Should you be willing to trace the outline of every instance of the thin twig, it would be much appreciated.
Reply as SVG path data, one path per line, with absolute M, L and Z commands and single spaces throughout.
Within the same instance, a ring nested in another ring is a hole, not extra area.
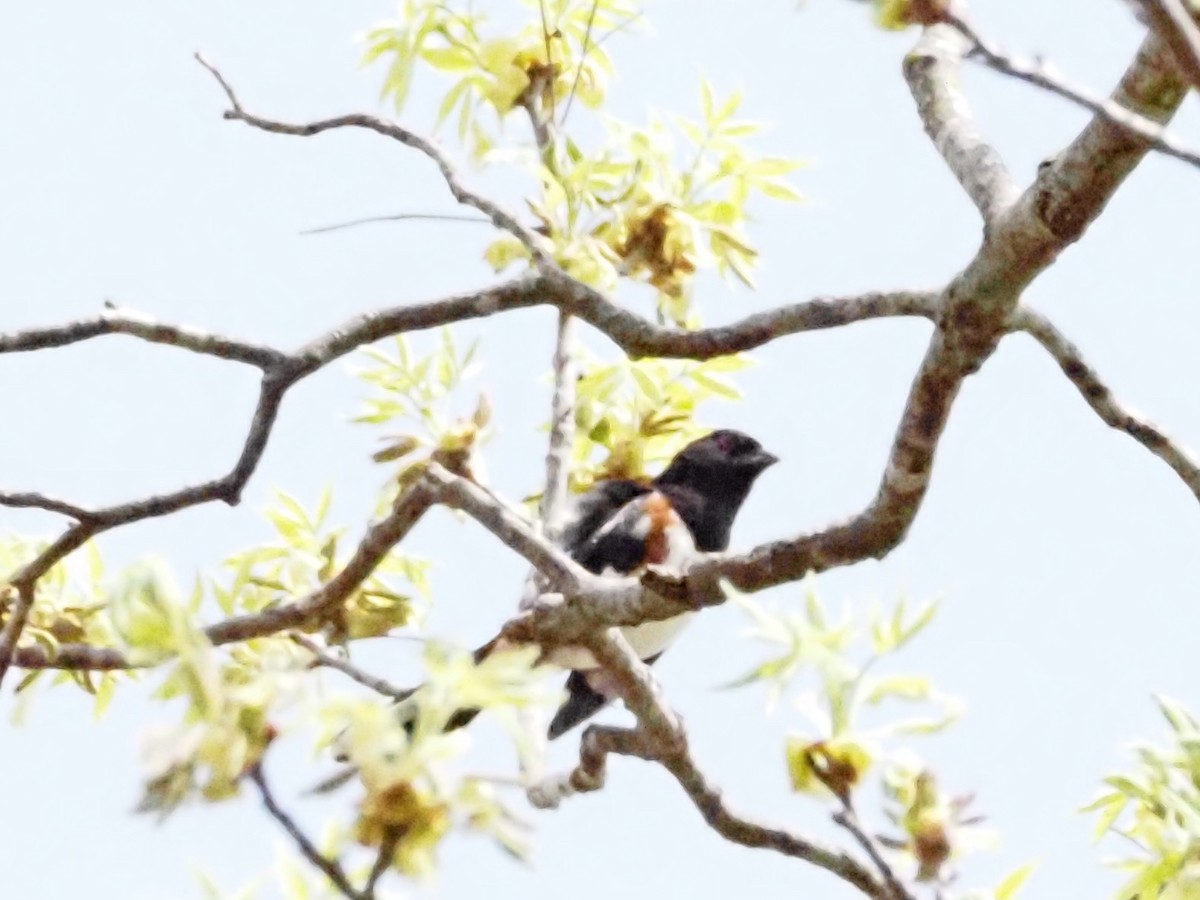
M 828 871 L 876 900 L 893 900 L 888 887 L 870 873 L 863 863 L 842 850 L 835 850 L 803 835 L 754 822 L 733 812 L 720 792 L 699 768 L 690 754 L 687 735 L 677 715 L 664 703 L 650 669 L 640 661 L 615 629 L 591 637 L 587 647 L 615 681 L 625 703 L 638 719 L 637 731 L 592 728 L 586 731 L 577 780 L 573 772 L 570 790 L 593 790 L 603 782 L 604 756 L 615 751 L 657 761 L 675 777 L 710 827 L 727 840 L 746 846 L 773 850 L 784 855 L 802 859 Z
M 578 88 L 588 53 L 591 48 L 591 36 L 600 0 L 593 0 L 586 25 L 584 39 L 582 44 L 579 64 L 577 65 L 571 88 L 559 123 L 560 128 L 564 125 L 569 114 Z
M 379 881 L 392 865 L 396 849 L 403 836 L 403 830 L 395 826 L 390 826 L 385 829 L 380 846 L 361 895 L 364 900 L 374 900 L 376 887 Z
M 342 128 L 357 128 L 369 130 L 397 141 L 420 152 L 435 163 L 455 200 L 482 213 L 500 229 L 516 237 L 529 251 L 538 267 L 554 267 L 553 261 L 542 238 L 520 222 L 516 216 L 495 202 L 467 188 L 447 156 L 433 141 L 395 123 L 368 114 L 350 114 L 298 125 L 258 117 L 246 111 L 218 70 L 197 53 L 196 60 L 217 79 L 232 107 L 224 112 L 224 118 L 243 122 L 255 128 L 272 133 L 307 137 Z
M 548 122 L 554 122 L 556 118 L 555 97 L 555 86 L 556 76 L 552 51 L 551 36 L 547 15 L 545 0 L 539 0 L 539 7 L 546 57 L 546 66 L 549 72 L 548 76 L 549 81 L 550 109 L 549 114 L 546 118 Z M 531 93 L 534 87 L 531 83 L 530 87 Z
M 167 345 L 191 352 L 254 366 L 267 371 L 286 363 L 286 354 L 266 346 L 188 327 L 160 322 L 145 314 L 106 303 L 104 311 L 97 315 L 79 319 L 58 326 L 32 329 L 11 334 L 0 334 L 0 354 L 30 352 L 66 346 L 100 336 L 122 334 L 152 343 Z
M 877 843 L 860 825 L 853 807 L 847 803 L 842 809 L 834 813 L 832 818 L 835 823 L 847 830 L 872 861 L 889 889 L 894 900 L 912 900 L 912 895 L 895 874 L 894 870 L 884 857 Z
M 546 480 L 540 509 L 543 532 L 550 541 L 557 541 L 562 529 L 565 508 L 569 495 L 570 466 L 575 436 L 575 416 L 576 384 L 573 342 L 573 320 L 569 314 L 560 311 L 558 322 L 553 362 L 554 382 L 551 410 L 551 428 L 546 460 Z
M 1079 391 L 1084 400 L 1107 425 L 1130 436 L 1169 466 L 1180 478 L 1196 498 L 1200 501 L 1200 460 L 1185 447 L 1174 440 L 1146 418 L 1132 411 L 1118 400 L 1105 382 L 1089 364 L 1079 349 L 1044 316 L 1028 307 L 1022 307 L 1014 316 L 1013 327 L 1030 335 L 1055 359 L 1063 373 Z
M 314 658 L 314 664 L 341 672 L 354 681 L 384 696 L 398 701 L 407 699 L 413 691 L 399 688 L 384 679 L 369 674 L 346 660 L 330 654 L 313 641 L 302 634 L 294 632 L 288 635 L 290 639 L 312 654 Z
M 306 236 L 327 233 L 351 228 L 369 224 L 400 221 L 420 221 L 486 224 L 491 224 L 489 219 L 467 215 L 404 213 L 360 218 L 330 225 L 301 230 L 299 234 Z
M 342 867 L 338 861 L 325 856 L 303 832 L 293 818 L 279 806 L 266 780 L 261 761 L 248 768 L 247 775 L 258 789 L 264 808 L 283 828 L 296 844 L 300 852 L 311 864 L 322 872 L 338 890 L 350 900 L 369 900 L 366 896 L 358 891 L 349 881 Z
M 977 59 L 993 70 L 1041 88 L 1122 126 L 1145 140 L 1157 151 L 1195 166 L 1200 166 L 1200 151 L 1187 146 L 1166 132 L 1162 124 L 1111 99 L 1102 98 L 1072 83 L 1040 61 L 1031 61 L 1007 55 L 979 34 L 970 23 L 960 16 L 952 13 L 947 15 L 946 22 L 951 25 L 972 43 L 973 51 L 969 58 Z
M 70 502 L 35 492 L 6 492 L 0 491 L 0 506 L 6 506 L 12 508 L 25 508 L 38 509 L 63 515 L 81 521 L 94 517 L 93 511 Z

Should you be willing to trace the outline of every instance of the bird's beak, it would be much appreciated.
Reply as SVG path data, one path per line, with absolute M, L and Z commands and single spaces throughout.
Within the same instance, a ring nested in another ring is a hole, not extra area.
M 779 457 L 764 450 L 758 450 L 755 455 L 754 460 L 757 470 L 762 471 L 779 462 Z

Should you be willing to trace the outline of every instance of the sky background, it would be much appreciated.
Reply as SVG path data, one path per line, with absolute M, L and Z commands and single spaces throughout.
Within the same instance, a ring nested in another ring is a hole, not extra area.
M 224 97 L 190 56 L 200 49 L 225 72 L 250 111 L 292 121 L 378 108 L 379 71 L 360 71 L 354 35 L 394 12 L 389 4 L 216 0 L 188 5 L 132 0 L 121 4 L 8 3 L 0 7 L 0 332 L 94 314 L 106 298 L 164 318 L 292 348 L 357 312 L 486 284 L 492 278 L 479 256 L 490 232 L 468 225 L 403 223 L 304 237 L 300 230 L 365 215 L 454 209 L 428 160 L 375 135 L 345 132 L 308 140 L 267 135 L 221 119 Z M 1164 691 L 1200 709 L 1196 654 L 1200 509 L 1173 472 L 1126 436 L 1106 429 L 1032 340 L 1017 335 L 964 388 L 940 447 L 930 494 L 905 544 L 888 558 L 821 576 L 819 590 L 834 607 L 944 595 L 942 614 L 897 666 L 927 673 L 969 705 L 955 730 L 916 743 L 952 790 L 974 790 L 1001 842 L 963 867 L 966 883 L 987 884 L 1024 862 L 1039 863 L 1026 896 L 1107 896 L 1116 884 L 1090 845 L 1091 822 L 1074 813 L 1126 754 L 1129 740 L 1162 733 L 1150 694 Z M 701 72 L 722 92 L 745 88 L 745 115 L 773 124 L 755 147 L 812 161 L 795 179 L 808 204 L 758 206 L 753 236 L 764 256 L 758 293 L 706 284 L 700 305 L 711 324 L 821 294 L 940 285 L 967 261 L 981 239 L 978 217 L 923 134 L 899 70 L 917 35 L 877 31 L 860 5 L 837 1 L 661 0 L 649 6 L 653 33 L 610 40 L 620 71 L 611 93 L 617 114 L 638 122 L 651 107 L 696 114 Z M 23 727 L 2 731 L 0 861 L 8 894 L 38 900 L 188 900 L 202 896 L 192 871 L 201 866 L 228 889 L 269 868 L 285 840 L 252 800 L 182 810 L 163 826 L 129 813 L 139 794 L 138 740 L 149 725 L 174 718 L 137 688 L 122 692 L 102 723 L 90 722 L 87 697 L 67 687 L 42 698 Z M 117 337 L 52 352 L 1 358 L 0 484 L 103 505 L 224 473 L 239 450 L 256 391 L 253 371 Z M 1091 231 L 1030 289 L 1025 301 L 1050 315 L 1124 399 L 1191 446 L 1200 446 L 1200 314 L 1193 271 L 1200 173 L 1153 155 L 1138 169 Z M 873 494 L 930 325 L 887 320 L 790 338 L 755 353 L 760 365 L 740 378 L 747 402 L 708 407 L 704 422 L 748 429 L 784 460 L 764 477 L 735 528 L 735 549 L 813 529 L 859 510 Z M 396 891 L 431 898 L 664 896 L 851 897 L 837 880 L 796 861 L 728 845 L 710 832 L 665 772 L 619 759 L 604 791 L 539 815 L 532 869 L 518 866 L 476 838 L 450 838 L 435 883 Z M 260 513 L 276 485 L 311 503 L 332 480 L 336 518 L 359 534 L 384 474 L 368 460 L 377 434 L 346 422 L 364 393 L 342 361 L 293 390 L 242 507 L 207 506 L 105 535 L 100 546 L 116 562 L 165 554 L 184 579 L 270 534 Z M 745 615 L 732 605 L 706 612 L 657 669 L 691 729 L 696 757 L 743 811 L 813 832 L 827 832 L 824 807 L 787 791 L 782 735 L 803 723 L 788 706 L 765 717 L 761 691 L 715 692 L 760 656 L 740 635 Z M 479 335 L 499 431 L 486 453 L 493 484 L 511 498 L 534 490 L 541 473 L 553 313 L 540 309 L 462 326 L 461 336 Z M 979 29 L 1015 52 L 1044 53 L 1077 81 L 1107 92 L 1143 35 L 1121 2 L 975 0 Z M 481 530 L 438 512 L 417 527 L 411 548 L 439 559 L 432 631 L 467 644 L 486 638 L 514 605 L 525 567 Z M 981 124 L 1023 183 L 1085 123 L 1084 112 L 991 73 L 969 69 L 963 78 Z M 280 760 L 280 793 L 311 783 L 325 764 L 297 754 Z M 382 671 L 398 680 L 413 671 L 413 645 L 393 640 L 374 650 Z M 428 130 L 441 86 L 418 80 L 406 124 Z M 50 515 L 0 510 L 0 530 L 41 535 L 58 526 Z M 471 180 L 518 198 L 524 174 L 499 170 Z M 1189 97 L 1176 131 L 1200 139 L 1194 99 Z M 803 596 L 796 584 L 764 598 L 786 606 Z M 313 802 L 291 800 L 302 819 L 321 819 Z M 564 741 L 553 758 L 567 766 L 576 744 Z

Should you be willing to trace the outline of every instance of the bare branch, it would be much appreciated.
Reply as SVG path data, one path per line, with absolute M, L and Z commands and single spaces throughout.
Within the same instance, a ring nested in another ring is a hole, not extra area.
M 86 542 L 96 532 L 96 526 L 92 523 L 79 522 L 69 528 L 43 552 L 7 579 L 8 583 L 16 592 L 16 600 L 9 612 L 0 635 L 0 683 L 13 663 L 17 646 L 36 600 L 36 582 L 59 560 Z
M 399 495 L 389 515 L 369 529 L 346 564 L 330 581 L 296 601 L 271 607 L 258 613 L 234 617 L 205 628 L 206 637 L 215 645 L 240 642 L 310 625 L 345 601 L 378 566 L 387 555 L 408 533 L 437 497 L 437 487 L 425 479 L 421 479 Z M 121 651 L 65 643 L 52 653 L 39 645 L 20 649 L 15 656 L 16 664 L 27 669 L 47 668 L 112 670 L 131 667 Z
M 573 320 L 569 314 L 560 311 L 558 321 L 553 361 L 554 383 L 551 407 L 551 428 L 546 460 L 546 481 L 540 509 L 543 532 L 550 541 L 557 541 L 562 529 L 565 507 L 569 497 L 570 464 L 575 435 L 576 370 L 573 357 Z
M 261 761 L 254 764 L 246 773 L 258 789 L 264 808 L 283 828 L 292 839 L 303 856 L 315 867 L 321 871 L 338 890 L 350 900 L 367 900 L 367 895 L 360 893 L 349 881 L 339 862 L 324 855 L 303 832 L 293 818 L 279 806 L 266 780 Z
M 63 325 L 0 335 L 0 354 L 36 351 L 65 346 L 109 334 L 124 334 L 152 343 L 164 344 L 196 353 L 247 364 L 266 370 L 284 363 L 286 355 L 272 348 L 186 327 L 160 323 L 143 314 L 106 304 L 106 309 L 99 315 L 76 320 Z
M 430 465 L 427 475 L 429 482 L 436 485 L 439 500 L 452 507 L 464 511 L 537 568 L 547 578 L 555 589 L 574 595 L 601 580 L 587 571 L 576 562 L 534 530 L 521 516 L 489 492 L 472 482 L 451 474 L 440 466 Z
M 329 653 L 319 645 L 302 634 L 294 632 L 289 634 L 289 638 L 314 656 L 313 667 L 325 667 L 341 672 L 354 681 L 388 698 L 399 701 L 411 695 L 411 690 L 401 689 L 381 678 L 371 675 L 354 665 L 348 660 Z
M 1171 49 L 1177 63 L 1195 89 L 1200 90 L 1200 31 L 1193 16 L 1181 0 L 1132 0 L 1142 11 L 1151 27 L 1155 29 Z
M 847 802 L 842 809 L 834 813 L 832 821 L 847 830 L 872 861 L 888 888 L 891 896 L 897 900 L 907 900 L 913 896 L 897 877 L 888 861 L 884 858 L 878 844 L 860 825 L 853 807 Z
M 623 755 L 656 762 L 655 750 L 641 730 L 597 725 L 588 725 L 581 736 L 578 765 L 563 776 L 547 778 L 529 787 L 527 793 L 531 804 L 540 809 L 555 809 L 562 801 L 575 794 L 592 792 L 604 788 L 607 776 L 607 756 L 612 755 Z
M 366 217 L 330 225 L 301 230 L 300 235 L 313 235 L 337 231 L 368 224 L 401 221 L 423 221 L 486 224 L 490 224 L 489 219 L 467 215 L 411 213 L 396 214 Z
M 938 325 L 910 392 L 880 486 L 871 504 L 853 518 L 818 533 L 765 545 L 741 557 L 712 557 L 700 563 L 693 573 L 707 583 L 719 575 L 744 591 L 758 590 L 866 558 L 882 558 L 903 540 L 927 492 L 935 450 L 962 382 L 985 362 L 1008 329 L 1008 321 L 1025 288 L 1079 237 L 1149 150 L 1152 144 L 1098 113 L 1073 142 L 1040 171 L 1036 182 L 992 225 L 974 259 L 950 282 L 942 296 Z M 1153 35 L 1144 42 L 1113 95 L 1124 105 L 1165 121 L 1179 107 L 1186 89 L 1163 43 Z
M 392 865 L 396 849 L 405 832 L 399 827 L 394 825 L 385 827 L 383 837 L 374 862 L 368 876 L 362 895 L 363 900 L 373 900 L 378 882 Z
M 570 90 L 559 122 L 560 126 L 565 123 L 568 117 L 577 92 L 584 65 L 592 45 L 592 33 L 599 4 L 599 0 L 593 0 L 586 25 L 580 56 L 580 60 L 577 66 Z
M 1196 497 L 1200 500 L 1200 461 L 1192 453 L 1172 439 L 1146 418 L 1132 411 L 1118 400 L 1104 381 L 1088 363 L 1076 346 L 1068 339 L 1044 316 L 1024 306 L 1014 316 L 1013 327 L 1030 335 L 1054 358 L 1063 372 L 1099 417 L 1109 426 L 1127 434 L 1170 466 Z
M 927 134 L 983 217 L 985 223 L 990 224 L 1017 199 L 1019 190 L 996 150 L 984 140 L 977 129 L 967 100 L 959 85 L 959 64 L 971 45 L 964 37 L 948 26 L 935 26 L 926 30 L 914 49 L 905 59 L 904 72 Z
M 939 296 L 928 293 L 873 294 L 837 300 L 819 299 L 752 316 L 733 325 L 691 332 L 657 326 L 617 306 L 604 296 L 552 269 L 487 290 L 361 316 L 317 339 L 266 373 L 258 413 L 236 469 L 224 478 L 172 494 L 93 513 L 16 576 L 30 582 L 96 531 L 213 498 L 235 502 L 264 445 L 285 387 L 358 346 L 389 334 L 546 302 L 589 322 L 632 354 L 705 358 L 757 346 L 787 334 L 885 316 L 910 315 L 936 318 L 938 326 L 915 379 L 875 499 L 857 516 L 813 534 L 767 544 L 743 555 L 721 554 L 702 560 L 684 581 L 674 583 L 653 573 L 643 579 L 648 590 L 634 580 L 591 577 L 484 489 L 433 467 L 388 519 L 373 528 L 346 569 L 321 589 L 295 603 L 210 626 L 209 637 L 219 644 L 296 628 L 345 599 L 431 504 L 440 501 L 464 510 L 534 564 L 568 598 L 566 603 L 538 608 L 507 626 L 505 633 L 571 642 L 600 625 L 630 624 L 677 614 L 681 606 L 720 602 L 711 589 L 716 579 L 727 578 L 744 591 L 761 589 L 825 569 L 885 555 L 902 540 L 923 501 L 938 440 L 962 381 L 981 366 L 1010 327 L 1009 319 L 1024 288 L 1076 239 L 1151 145 L 1099 113 L 1070 146 L 1040 172 L 1037 182 L 994 221 L 978 254 Z M 1162 42 L 1153 37 L 1144 44 L 1115 94 L 1123 105 L 1160 119 L 1168 119 L 1186 90 Z M 99 668 L 117 668 L 120 654 L 93 648 L 63 647 L 54 661 L 36 648 L 21 651 L 21 665 L 95 664 Z
M 888 317 L 913 317 L 932 318 L 936 315 L 937 291 L 872 292 L 855 296 L 818 298 L 751 315 L 731 324 L 692 331 L 658 325 L 619 306 L 599 292 L 564 275 L 546 275 L 542 287 L 547 292 L 546 301 L 567 310 L 607 336 L 632 358 L 658 357 L 703 360 L 754 349 L 788 335 L 843 326 L 855 322 Z
M 206 634 L 214 644 L 221 645 L 269 635 L 310 624 L 341 605 L 378 566 L 399 542 L 403 540 L 436 499 L 436 493 L 427 480 L 419 479 L 415 484 L 400 494 L 388 515 L 369 529 L 344 567 L 330 580 L 298 601 L 273 607 L 259 613 L 231 618 L 206 628 Z
M 806 861 L 827 870 L 870 897 L 882 900 L 899 900 L 908 894 L 892 895 L 887 885 L 875 878 L 862 862 L 845 852 L 827 847 L 819 842 L 796 833 L 756 823 L 732 811 L 719 790 L 708 780 L 691 756 L 686 733 L 677 715 L 664 703 L 650 669 L 636 657 L 619 633 L 612 629 L 606 634 L 594 635 L 588 646 L 599 662 L 613 676 L 625 702 L 640 723 L 637 733 L 591 728 L 585 734 L 577 780 L 572 785 L 578 790 L 594 789 L 603 783 L 604 757 L 614 751 L 657 761 L 674 776 L 710 827 L 727 840 L 748 847 L 763 848 Z
M 1157 151 L 1196 166 L 1200 166 L 1200 150 L 1188 147 L 1166 132 L 1162 124 L 1166 117 L 1162 113 L 1179 105 L 1167 103 L 1165 109 L 1156 111 L 1150 108 L 1151 104 L 1123 102 L 1127 99 L 1119 94 L 1110 99 L 1101 98 L 1071 83 L 1044 63 L 1008 56 L 984 38 L 961 16 L 949 14 L 945 20 L 970 41 L 973 47 L 971 56 L 996 71 L 1043 89 L 1086 109 L 1133 133 Z
M 357 315 L 304 345 L 295 352 L 295 357 L 303 362 L 306 375 L 369 343 L 398 334 L 438 327 L 460 321 L 487 317 L 503 312 L 546 304 L 544 280 L 538 277 L 522 277 L 487 288 L 423 303 L 407 304 Z
M 32 492 L 6 492 L 0 491 L 0 506 L 5 506 L 13 508 L 28 508 L 39 509 L 60 514 L 81 521 L 91 518 L 95 514 L 91 511 L 70 502 Z
M 341 128 L 361 128 L 388 137 L 420 152 L 435 163 L 455 200 L 482 213 L 500 229 L 514 236 L 528 249 L 537 265 L 542 268 L 554 265 L 542 238 L 519 221 L 516 216 L 496 203 L 467 188 L 446 155 L 435 142 L 392 122 L 368 114 L 350 114 L 302 124 L 293 124 L 264 119 L 249 113 L 241 106 L 234 93 L 219 71 L 197 54 L 196 59 L 217 79 L 232 107 L 224 113 L 224 119 L 241 121 L 255 128 L 272 133 L 306 137 Z

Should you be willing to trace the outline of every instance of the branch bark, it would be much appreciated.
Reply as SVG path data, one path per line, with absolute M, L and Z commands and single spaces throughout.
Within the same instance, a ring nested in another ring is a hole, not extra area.
M 351 114 L 298 125 L 265 119 L 246 112 L 233 91 L 220 72 L 200 55 L 194 57 L 219 83 L 232 107 L 224 113 L 224 119 L 240 121 L 255 128 L 272 133 L 307 137 L 342 128 L 358 128 L 372 131 L 390 138 L 416 150 L 433 161 L 438 168 L 451 194 L 458 203 L 475 209 L 492 221 L 496 227 L 513 235 L 528 249 L 538 267 L 554 266 L 544 239 L 520 223 L 516 216 L 497 203 L 467 188 L 447 156 L 435 142 L 397 124 L 367 114 Z
M 1200 31 L 1193 15 L 1182 0 L 1132 0 L 1141 10 L 1150 25 L 1170 47 L 1177 63 L 1194 88 L 1200 89 Z
M 883 900 L 912 900 L 908 892 L 895 893 L 891 885 L 873 875 L 864 863 L 844 851 L 826 847 L 818 841 L 798 833 L 761 824 L 732 811 L 720 791 L 699 768 L 691 754 L 687 733 L 677 715 L 667 706 L 649 668 L 638 659 L 617 631 L 611 631 L 593 635 L 587 646 L 608 673 L 612 675 L 626 705 L 637 718 L 638 730 L 632 731 L 593 726 L 586 731 L 581 746 L 581 762 L 568 778 L 569 791 L 591 791 L 603 786 L 607 754 L 619 753 L 657 762 L 675 778 L 711 828 L 727 840 L 747 847 L 767 849 L 812 863 L 854 886 L 866 896 Z
M 371 895 L 358 891 L 350 882 L 344 870 L 338 861 L 325 856 L 307 836 L 291 816 L 280 807 L 267 781 L 260 761 L 250 768 L 247 775 L 257 787 L 264 807 L 294 841 L 301 854 L 315 867 L 320 870 L 339 891 L 349 900 L 369 900 Z
M 985 38 L 963 17 L 949 13 L 944 19 L 972 43 L 971 56 L 997 72 L 1027 83 L 1067 100 L 1135 134 L 1157 151 L 1195 166 L 1200 166 L 1200 151 L 1184 144 L 1166 132 L 1161 118 L 1138 106 L 1126 104 L 1120 95 L 1105 99 L 1073 84 L 1040 60 L 1032 61 L 1007 55 Z
M 1052 356 L 1062 371 L 1097 415 L 1109 426 L 1127 434 L 1168 465 L 1179 477 L 1193 494 L 1200 501 L 1200 462 L 1192 452 L 1172 439 L 1153 423 L 1122 404 L 1098 373 L 1090 366 L 1079 349 L 1044 316 L 1028 307 L 1023 307 L 1015 314 L 1013 327 L 1031 336 Z
M 960 62 L 971 47 L 970 41 L 950 26 L 936 26 L 926 30 L 914 49 L 904 60 L 904 73 L 928 136 L 983 217 L 985 225 L 989 225 L 1011 206 L 1019 194 L 1019 190 L 996 150 L 985 141 L 977 129 L 967 99 L 959 87 Z

